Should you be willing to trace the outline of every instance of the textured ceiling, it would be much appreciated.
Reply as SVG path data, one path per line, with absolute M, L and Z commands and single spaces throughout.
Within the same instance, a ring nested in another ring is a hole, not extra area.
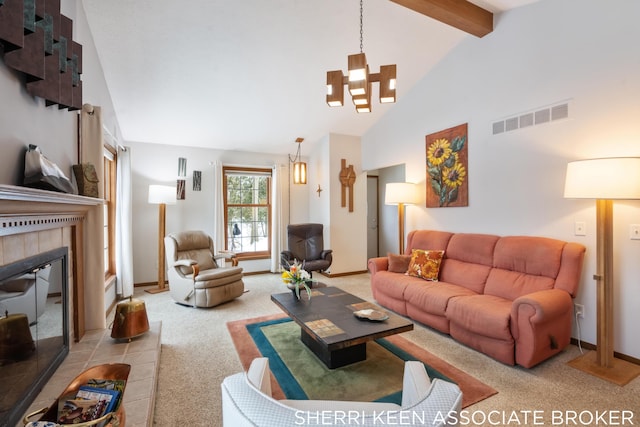
M 360 52 L 359 27 L 359 2 L 355 0 L 193 0 L 182 2 L 171 0 L 82 0 L 124 139 L 130 141 L 283 154 L 295 152 L 295 137 L 305 138 L 305 144 L 312 144 L 329 133 L 361 135 L 395 105 L 383 105 L 372 99 L 372 114 L 357 114 L 346 93 L 344 108 L 329 108 L 325 102 L 326 70 L 347 69 L 347 55 Z M 380 65 L 397 63 L 398 101 L 458 42 L 470 35 L 386 0 L 366 0 L 364 4 L 364 50 L 372 72 L 378 72 Z M 476 4 L 497 14 L 538 0 L 475 0 Z

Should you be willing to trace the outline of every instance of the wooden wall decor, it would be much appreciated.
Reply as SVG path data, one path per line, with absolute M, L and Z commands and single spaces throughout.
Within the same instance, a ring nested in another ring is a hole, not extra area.
M 346 207 L 346 203 L 347 191 L 349 194 L 349 212 L 353 212 L 354 208 L 353 207 L 354 202 L 353 187 L 356 177 L 355 171 L 353 165 L 346 166 L 346 159 L 341 159 L 341 169 L 339 177 L 341 185 L 341 207 Z
M 82 46 L 72 40 L 73 21 L 60 13 L 60 0 L 0 0 L 0 44 L 4 52 L 4 61 L 6 65 L 26 75 L 26 90 L 33 96 L 44 98 L 47 106 L 58 104 L 60 109 L 79 110 L 82 106 L 82 82 L 80 78 L 82 71 Z

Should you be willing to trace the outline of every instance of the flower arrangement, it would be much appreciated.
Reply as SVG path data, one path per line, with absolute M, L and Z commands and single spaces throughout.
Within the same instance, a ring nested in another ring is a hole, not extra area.
M 458 189 L 464 184 L 466 176 L 466 171 L 464 166 L 459 160 L 458 154 L 464 147 L 466 140 L 466 136 L 456 136 L 451 142 L 445 138 L 436 139 L 427 149 L 427 170 L 431 186 L 434 192 L 438 197 L 440 207 L 446 206 L 458 199 Z
M 282 276 L 283 282 L 287 284 L 287 287 L 293 291 L 298 299 L 300 299 L 300 287 L 304 287 L 310 300 L 311 296 L 311 292 L 308 283 L 312 282 L 310 274 L 304 268 L 304 263 L 300 264 L 296 259 L 294 263 L 288 265 L 289 269 L 282 272 Z

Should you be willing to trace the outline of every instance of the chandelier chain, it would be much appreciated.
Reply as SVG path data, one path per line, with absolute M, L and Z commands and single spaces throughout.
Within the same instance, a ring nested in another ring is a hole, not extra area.
M 360 53 L 363 53 L 363 0 L 360 0 Z

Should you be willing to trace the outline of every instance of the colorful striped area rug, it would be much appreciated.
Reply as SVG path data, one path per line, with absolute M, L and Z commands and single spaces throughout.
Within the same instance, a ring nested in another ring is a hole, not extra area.
M 367 343 L 367 360 L 335 369 L 329 369 L 300 341 L 300 327 L 283 314 L 257 318 L 228 322 L 227 326 L 244 369 L 247 370 L 252 360 L 257 357 L 268 357 L 273 376 L 272 381 L 273 397 L 277 399 L 312 399 L 335 400 L 401 402 L 402 379 L 405 360 L 417 360 L 424 363 L 430 378 L 438 378 L 458 384 L 463 393 L 463 408 L 497 394 L 496 390 L 444 361 L 399 335 L 394 335 Z

